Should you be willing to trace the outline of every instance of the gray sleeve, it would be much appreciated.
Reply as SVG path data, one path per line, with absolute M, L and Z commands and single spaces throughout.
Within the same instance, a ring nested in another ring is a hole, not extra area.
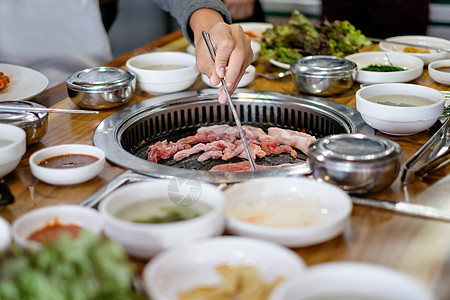
M 154 0 L 157 5 L 163 10 L 169 12 L 177 21 L 180 25 L 184 35 L 191 44 L 193 44 L 193 33 L 189 25 L 189 20 L 191 15 L 197 10 L 203 8 L 208 8 L 217 11 L 223 15 L 224 21 L 230 24 L 231 22 L 231 18 L 224 4 L 221 0 Z

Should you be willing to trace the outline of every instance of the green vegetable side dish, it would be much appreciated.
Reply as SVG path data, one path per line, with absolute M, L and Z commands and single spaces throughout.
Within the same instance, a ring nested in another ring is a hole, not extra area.
M 40 251 L 27 251 L 16 246 L 12 247 L 8 253 L 0 254 L 0 299 L 5 300 L 86 300 L 119 300 L 146 299 L 143 295 L 137 294 L 134 290 L 132 284 L 132 278 L 135 272 L 134 267 L 129 261 L 123 248 L 117 243 L 98 235 L 83 231 L 78 239 L 74 240 L 67 235 L 48 243 L 44 243 Z
M 405 71 L 406 69 L 400 67 L 388 65 L 386 65 L 372 64 L 362 69 L 360 69 L 365 71 L 380 72 L 390 72 Z
M 331 23 L 326 20 L 317 26 L 311 23 L 307 17 L 295 10 L 290 17 L 287 24 L 274 24 L 272 29 L 267 29 L 263 34 L 261 48 L 261 54 L 267 59 L 273 59 L 288 64 L 290 64 L 305 56 L 316 55 L 332 55 L 341 57 L 358 52 L 360 48 L 372 44 L 367 38 L 349 22 L 336 20 Z
M 167 223 L 180 221 L 187 220 L 200 216 L 200 212 L 196 209 L 192 207 L 179 207 L 176 206 L 172 207 L 160 207 L 161 212 L 159 215 L 155 215 L 145 219 L 134 220 L 134 222 L 141 223 Z

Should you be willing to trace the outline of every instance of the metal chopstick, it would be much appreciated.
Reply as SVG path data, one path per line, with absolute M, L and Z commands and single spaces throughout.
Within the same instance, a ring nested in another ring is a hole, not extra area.
M 418 44 L 405 42 L 396 41 L 392 41 L 383 39 L 373 38 L 368 38 L 370 41 L 379 43 L 380 42 L 384 42 L 388 43 L 401 45 L 414 47 L 431 49 L 434 50 L 445 52 L 450 52 L 450 49 L 438 47 L 431 46 Z
M 222 77 L 221 82 L 227 97 L 228 102 L 241 137 L 241 140 L 247 155 L 250 166 L 253 172 L 257 171 L 256 164 L 254 160 L 247 140 L 239 118 L 226 85 L 226 81 Z M 215 50 L 210 39 L 209 33 L 202 31 L 202 34 L 211 56 L 212 60 L 215 61 Z
M 60 113 L 68 113 L 89 114 L 97 114 L 100 112 L 96 111 L 81 110 L 59 109 L 46 108 L 26 107 L 20 107 L 4 105 L 0 105 L 0 112 L 13 112 L 17 113 L 26 112 L 39 112 Z

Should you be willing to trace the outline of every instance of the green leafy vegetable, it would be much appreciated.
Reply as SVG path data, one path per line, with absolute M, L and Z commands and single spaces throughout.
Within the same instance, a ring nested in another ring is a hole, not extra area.
M 400 67 L 388 65 L 386 65 L 372 64 L 362 69 L 360 69 L 365 71 L 382 72 L 389 72 L 404 71 L 405 69 Z
M 74 240 L 65 235 L 58 239 L 44 244 L 40 251 L 29 252 L 14 246 L 10 252 L 0 257 L 0 299 L 5 300 L 19 299 L 24 300 L 90 300 L 107 299 L 111 300 L 140 299 L 146 299 L 134 292 L 132 286 L 133 267 L 129 261 L 123 249 L 119 244 L 88 232 L 83 231 L 78 239 Z
M 268 29 L 263 33 L 261 53 L 266 59 L 274 59 L 289 64 L 294 62 L 303 56 L 316 55 L 332 55 L 342 57 L 357 52 L 362 46 L 366 46 L 371 43 L 367 38 L 348 21 L 335 21 L 331 23 L 326 20 L 316 27 L 307 17 L 295 10 L 290 17 L 287 24 L 274 24 L 273 29 Z

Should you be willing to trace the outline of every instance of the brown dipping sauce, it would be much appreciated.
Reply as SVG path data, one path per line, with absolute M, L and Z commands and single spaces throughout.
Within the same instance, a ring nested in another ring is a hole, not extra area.
M 434 68 L 439 71 L 450 73 L 450 66 L 440 66 L 438 67 Z
M 72 168 L 84 166 L 91 164 L 99 160 L 97 157 L 89 155 L 81 154 L 63 154 L 65 155 L 60 155 L 48 158 L 40 162 L 39 161 L 39 166 L 50 168 L 56 168 L 60 169 L 65 168 Z
M 78 238 L 80 232 L 82 228 L 76 225 L 71 224 L 65 225 L 60 224 L 58 218 L 55 218 L 53 225 L 48 223 L 45 227 L 34 232 L 28 237 L 28 240 L 37 242 L 42 243 L 49 241 L 54 240 L 58 238 L 63 234 L 67 234 L 74 239 Z

